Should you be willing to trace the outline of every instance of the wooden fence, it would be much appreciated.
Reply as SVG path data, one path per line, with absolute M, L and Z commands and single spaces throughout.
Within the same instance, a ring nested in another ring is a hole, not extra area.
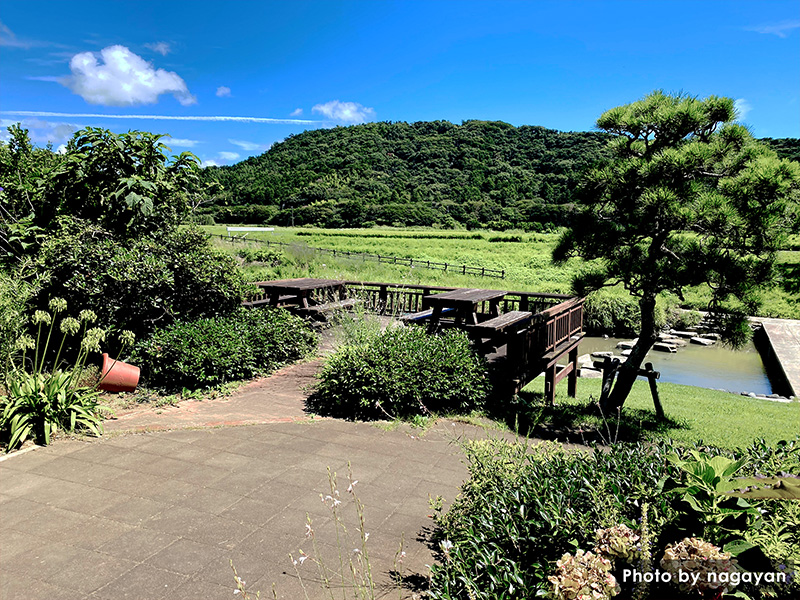
M 218 235 L 222 239 L 229 241 L 236 241 L 253 242 L 270 246 L 276 246 L 289 247 L 301 251 L 307 248 L 319 253 L 356 260 L 369 261 L 374 261 L 378 263 L 405 266 L 412 268 L 424 268 L 459 274 L 498 278 L 502 279 L 506 276 L 504 270 L 493 269 L 480 266 L 462 265 L 450 263 L 386 255 L 356 252 L 308 246 L 304 244 L 265 240 L 247 239 L 234 236 Z

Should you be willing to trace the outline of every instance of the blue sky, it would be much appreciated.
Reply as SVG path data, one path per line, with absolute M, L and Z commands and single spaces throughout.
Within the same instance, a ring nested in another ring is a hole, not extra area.
M 63 144 L 80 126 L 104 127 L 117 132 L 138 129 L 170 134 L 172 151 L 191 150 L 207 164 L 231 164 L 262 152 L 290 134 L 309 129 L 371 121 L 500 120 L 517 125 L 539 125 L 566 131 L 590 130 L 603 110 L 638 99 L 656 88 L 699 96 L 722 95 L 736 99 L 742 121 L 759 137 L 800 137 L 800 1 L 538 1 L 534 2 L 400 1 L 234 1 L 230 2 L 70 1 L 3 0 L 0 6 L 0 116 L 3 126 L 21 120 L 37 143 Z

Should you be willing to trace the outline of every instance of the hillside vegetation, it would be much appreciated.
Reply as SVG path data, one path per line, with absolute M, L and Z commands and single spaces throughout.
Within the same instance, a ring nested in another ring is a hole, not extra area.
M 566 133 L 535 126 L 516 127 L 502 122 L 468 121 L 459 126 L 446 121 L 412 123 L 376 123 L 303 132 L 273 146 L 268 152 L 230 167 L 206 168 L 206 176 L 217 180 L 225 189 L 213 198 L 212 212 L 219 221 L 270 222 L 284 225 L 313 223 L 333 227 L 352 227 L 366 224 L 453 225 L 458 223 L 469 226 L 492 223 L 496 228 L 534 222 L 563 223 L 580 172 L 588 166 L 605 160 L 608 135 L 590 132 Z M 223 208 L 246 204 L 246 209 Z
M 468 121 L 458 125 L 445 121 L 411 123 L 384 122 L 309 131 L 288 137 L 265 153 L 231 166 L 205 168 L 205 180 L 222 184 L 203 210 L 218 222 L 290 225 L 314 224 L 326 227 L 353 227 L 377 225 L 400 225 L 489 227 L 500 230 L 515 227 L 536 231 L 570 223 L 574 190 L 585 168 L 608 160 L 606 144 L 611 136 L 598 132 L 561 132 L 536 126 L 515 127 L 504 122 Z M 800 139 L 764 139 L 782 158 L 799 159 Z

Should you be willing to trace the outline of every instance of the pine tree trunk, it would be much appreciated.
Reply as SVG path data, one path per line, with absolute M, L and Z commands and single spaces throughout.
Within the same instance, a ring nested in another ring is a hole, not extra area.
M 601 408 L 607 414 L 615 412 L 622 407 L 630 392 L 647 354 L 658 339 L 658 328 L 655 321 L 656 298 L 654 294 L 649 294 L 642 297 L 639 302 L 641 313 L 641 329 L 638 339 L 626 361 L 619 368 L 616 382 L 612 391 L 607 400 Z

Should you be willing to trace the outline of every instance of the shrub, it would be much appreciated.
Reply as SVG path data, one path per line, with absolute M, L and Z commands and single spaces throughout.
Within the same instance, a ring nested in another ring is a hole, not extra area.
M 249 310 L 242 308 L 230 315 L 189 321 L 180 321 L 158 330 L 136 348 L 136 358 L 142 365 L 143 374 L 150 385 L 171 389 L 196 388 L 262 375 L 282 365 L 308 355 L 316 346 L 316 336 L 303 320 L 282 309 Z
M 629 445 L 618 444 L 607 451 L 570 452 L 551 444 L 530 449 L 500 441 L 466 443 L 466 449 L 471 477 L 447 514 L 438 518 L 439 536 L 450 543 L 449 558 L 439 567 L 434 568 L 431 598 L 464 599 L 531 598 L 550 591 L 549 577 L 556 561 L 577 547 L 592 547 L 596 528 L 624 524 L 635 524 L 641 501 L 649 501 L 658 508 L 666 503 L 659 495 L 657 483 L 673 469 L 666 459 L 667 449 L 661 446 Z
M 237 251 L 237 256 L 247 263 L 259 262 L 271 265 L 272 266 L 278 266 L 281 262 L 282 253 L 277 250 L 270 248 L 243 248 Z
M 796 579 L 800 562 L 797 533 L 800 514 L 795 501 L 748 500 L 754 510 L 718 512 L 715 502 L 702 503 L 696 492 L 700 488 L 686 479 L 685 462 L 700 456 L 703 462 L 702 477 L 715 475 L 708 465 L 729 466 L 729 460 L 740 460 L 742 474 L 799 472 L 800 440 L 780 443 L 771 449 L 761 441 L 744 451 L 729 453 L 706 447 L 696 454 L 664 444 L 618 444 L 603 450 L 568 451 L 553 443 L 531 447 L 495 440 L 466 442 L 470 476 L 447 514 L 436 517 L 443 563 L 433 569 L 431 599 L 521 599 L 553 594 L 552 583 L 563 583 L 556 562 L 579 549 L 593 548 L 616 564 L 615 575 L 630 560 L 643 573 L 655 568 L 668 547 L 705 531 L 709 542 L 736 556 L 740 566 L 752 572 L 794 572 L 795 580 L 782 587 L 741 585 L 750 597 L 796 597 L 800 587 Z M 717 527 L 708 527 L 709 522 L 727 514 L 737 518 L 737 527 L 746 528 L 746 540 L 757 548 L 736 542 L 726 545 L 731 535 Z M 673 591 L 653 588 L 654 596 L 648 596 L 646 588 L 638 597 L 675 598 Z M 670 482 L 685 482 L 692 486 L 672 490 Z M 695 493 L 695 502 L 686 504 L 686 493 Z
M 329 358 L 320 375 L 320 382 L 312 402 L 317 412 L 351 418 L 361 418 L 406 417 L 427 412 L 441 413 L 464 412 L 480 407 L 490 391 L 485 363 L 470 347 L 468 337 L 462 332 L 452 330 L 437 336 L 429 335 L 420 327 L 395 327 L 378 334 L 362 344 L 345 345 Z
M 613 296 L 608 294 L 592 293 L 586 299 L 584 306 L 584 325 L 587 332 L 591 334 L 611 334 L 619 336 L 633 336 L 640 328 L 640 312 L 638 304 L 635 298 L 628 296 Z
M 235 260 L 211 249 L 205 234 L 195 229 L 155 233 L 150 237 L 126 240 L 113 237 L 105 231 L 81 221 L 64 219 L 58 232 L 45 243 L 39 258 L 39 265 L 47 277 L 33 302 L 41 309 L 50 295 L 62 295 L 71 305 L 93 310 L 102 321 L 116 328 L 131 329 L 142 339 L 157 326 L 163 326 L 177 319 L 188 320 L 230 313 L 241 304 L 244 282 Z

